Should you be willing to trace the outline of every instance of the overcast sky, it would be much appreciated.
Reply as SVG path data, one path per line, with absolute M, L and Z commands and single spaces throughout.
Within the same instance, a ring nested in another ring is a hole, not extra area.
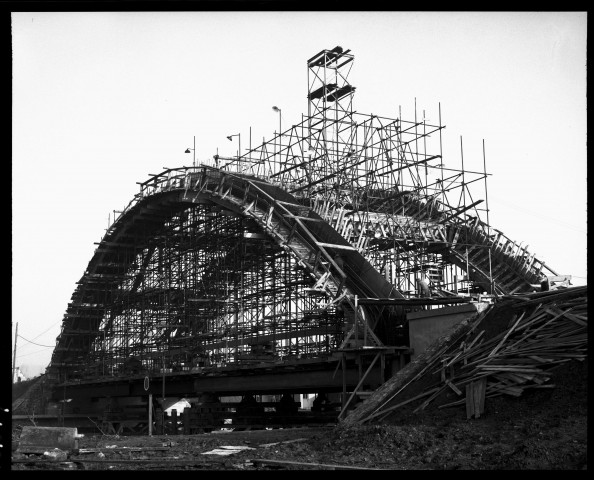
M 192 155 L 183 152 L 195 142 L 197 162 L 211 159 L 214 154 L 233 156 L 238 147 L 225 136 L 240 133 L 243 151 L 249 145 L 250 129 L 253 147 L 278 129 L 278 115 L 271 106 L 281 107 L 283 126 L 299 123 L 307 108 L 307 59 L 322 50 L 342 46 L 356 57 L 348 80 L 356 87 L 354 110 L 393 118 L 414 119 L 414 108 L 436 124 L 441 104 L 444 164 L 460 167 L 460 140 L 463 136 L 465 168 L 483 170 L 482 140 L 485 144 L 490 224 L 525 246 L 559 273 L 573 275 L 573 285 L 586 285 L 586 12 L 443 13 L 385 12 L 121 12 L 108 13 L 12 13 L 13 82 L 12 127 L 12 337 L 18 322 L 17 365 L 30 375 L 38 375 L 49 362 L 68 302 L 115 210 L 123 210 L 148 175 L 192 163 Z

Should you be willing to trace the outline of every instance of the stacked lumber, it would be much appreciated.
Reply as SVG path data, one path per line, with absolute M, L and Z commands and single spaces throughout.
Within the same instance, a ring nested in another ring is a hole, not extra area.
M 570 361 L 582 361 L 587 358 L 587 287 L 574 287 L 561 290 L 518 297 L 505 297 L 500 300 L 514 313 L 506 329 L 487 338 L 485 334 L 489 327 L 484 324 L 486 316 L 481 317 L 458 343 L 445 352 L 439 351 L 426 363 L 432 367 L 429 374 L 435 380 L 420 392 L 412 396 L 403 391 L 392 397 L 389 404 L 385 403 L 363 419 L 359 423 L 378 418 L 383 418 L 400 407 L 422 401 L 412 412 L 416 413 L 424 409 L 434 402 L 438 409 L 465 404 L 468 418 L 478 418 L 484 411 L 485 398 L 507 395 L 519 397 L 528 389 L 540 389 L 555 388 L 551 382 L 551 368 Z M 444 393 L 452 390 L 459 399 L 443 404 Z

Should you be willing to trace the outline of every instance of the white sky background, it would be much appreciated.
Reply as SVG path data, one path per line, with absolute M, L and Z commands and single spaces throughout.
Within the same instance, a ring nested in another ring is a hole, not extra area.
M 243 152 L 248 147 L 251 126 L 253 147 L 278 130 L 278 115 L 271 107 L 281 107 L 283 128 L 301 122 L 301 114 L 307 112 L 307 60 L 321 50 L 342 46 L 356 56 L 348 81 L 357 88 L 353 106 L 358 112 L 396 118 L 400 106 L 404 120 L 414 120 L 415 97 L 419 119 L 423 110 L 430 123 L 438 123 L 438 104 L 442 112 L 444 164 L 460 168 L 460 135 L 464 144 L 464 167 L 469 170 L 483 171 L 482 144 L 485 140 L 490 224 L 529 249 L 559 273 L 573 275 L 573 285 L 586 285 L 586 13 L 524 12 L 498 13 L 327 12 L 117 12 L 113 13 L 23 12 L 12 14 L 13 70 L 12 153 L 12 341 L 16 322 L 21 336 L 40 345 L 53 346 L 71 296 L 108 224 L 108 215 L 125 207 L 150 174 L 192 163 L 192 154 L 183 153 L 196 140 L 196 162 L 205 161 L 217 153 L 227 157 L 237 154 L 237 137 L 230 143 L 225 136 L 240 133 Z M 40 374 L 51 359 L 52 349 L 17 339 L 17 364 L 28 376 Z

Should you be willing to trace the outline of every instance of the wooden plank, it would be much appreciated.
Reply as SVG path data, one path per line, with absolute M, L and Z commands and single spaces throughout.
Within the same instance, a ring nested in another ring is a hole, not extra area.
M 440 405 L 436 408 L 441 409 L 453 406 L 461 405 L 465 403 L 466 401 L 465 397 L 464 399 L 458 400 L 445 404 Z
M 522 384 L 534 378 L 534 375 L 527 375 L 519 373 L 518 373 L 504 372 L 506 373 L 501 373 L 499 376 L 507 378 L 515 382 L 515 383 Z M 528 378 L 525 377 L 530 377 Z
M 440 388 L 438 387 L 430 390 L 416 396 L 408 399 L 395 405 L 376 412 L 365 419 L 367 420 L 372 419 L 377 417 L 381 415 L 384 415 L 381 420 L 390 412 L 407 404 L 419 399 L 427 396 L 436 392 Z
M 572 321 L 581 326 L 586 326 L 588 325 L 586 317 L 586 321 L 583 319 L 572 313 L 565 313 L 564 317 L 567 318 Z
M 446 380 L 445 382 L 458 396 L 462 395 L 462 391 L 459 390 L 450 380 Z
M 474 382 L 471 384 L 473 388 L 473 400 L 474 406 L 473 404 L 474 416 L 476 418 L 480 418 L 480 392 L 481 394 L 480 382 Z
M 95 448 L 82 448 L 78 449 L 77 453 L 80 454 L 94 453 L 103 452 L 130 452 L 153 451 L 166 451 L 170 450 L 170 447 L 118 447 L 112 448 L 100 447 Z
M 541 330 L 545 327 L 549 325 L 553 322 L 559 317 L 563 315 L 564 312 L 559 314 L 548 320 L 544 323 L 530 332 L 525 334 L 519 339 L 514 343 L 508 347 L 508 349 L 512 349 L 513 348 L 520 343 L 525 342 L 528 338 L 532 336 L 537 332 Z M 522 326 L 524 327 L 528 325 L 527 323 Z M 531 320 L 529 323 L 532 324 Z
M 479 418 L 481 414 L 485 413 L 484 412 L 485 402 L 486 387 L 487 379 L 483 378 L 478 381 L 479 389 L 478 410 L 478 414 L 477 418 Z
M 522 368 L 531 368 L 536 365 L 536 361 L 526 358 L 520 358 L 516 352 L 514 352 L 514 357 L 510 358 L 498 357 L 495 363 L 485 363 L 485 365 L 491 366 L 495 365 L 514 366 L 522 366 Z
M 296 438 L 298 439 L 293 439 L 282 441 L 264 444 L 259 444 L 258 447 L 269 448 L 267 447 L 283 444 L 293 443 L 300 442 L 308 441 L 308 439 L 306 438 Z
M 488 357 L 492 357 L 502 346 L 509 336 L 512 333 L 523 318 L 525 312 L 523 312 L 514 324 L 507 332 L 499 343 L 491 352 L 488 356 Z
M 551 378 L 547 376 L 544 376 L 540 377 L 534 377 L 533 380 L 536 383 L 540 385 L 541 384 L 542 384 L 550 379 Z
M 272 465 L 284 467 L 299 467 L 317 469 L 342 470 L 382 470 L 382 469 L 367 467 L 360 467 L 345 465 L 340 465 L 317 463 L 312 463 L 282 460 L 260 459 L 250 459 L 251 462 L 255 464 Z
M 471 383 L 466 385 L 465 389 L 466 397 L 466 413 L 467 419 L 471 419 L 474 414 L 474 392 L 473 383 Z
M 441 381 L 445 381 L 445 367 L 449 367 L 453 368 L 453 364 L 467 351 L 465 350 L 461 350 L 460 352 L 455 355 L 452 359 L 448 361 L 446 360 L 442 360 L 442 362 L 448 362 L 443 365 L 442 369 L 444 369 L 444 377 Z
M 429 404 L 432 401 L 447 387 L 445 386 L 440 388 L 439 388 L 422 404 L 414 410 L 413 411 L 414 414 L 420 410 L 424 410 Z
M 481 332 L 467 345 L 466 349 L 467 351 L 471 349 L 477 341 L 485 332 L 485 330 L 481 330 Z
M 488 365 L 484 366 L 476 367 L 486 371 L 494 371 L 498 372 L 503 371 L 510 372 L 531 373 L 535 373 L 539 374 L 543 372 L 538 369 L 532 369 L 520 367 L 506 366 L 493 366 Z

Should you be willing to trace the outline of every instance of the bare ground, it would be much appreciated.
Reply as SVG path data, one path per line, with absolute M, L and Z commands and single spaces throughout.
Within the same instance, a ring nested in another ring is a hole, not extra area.
M 330 427 L 220 432 L 187 436 L 179 435 L 128 436 L 89 435 L 80 439 L 79 448 L 94 450 L 88 453 L 70 454 L 66 462 L 13 463 L 12 470 L 54 469 L 121 470 L 237 470 L 243 471 L 359 468 L 398 470 L 587 470 L 587 362 L 571 361 L 552 370 L 555 389 L 525 392 L 520 398 L 500 397 L 487 399 L 484 415 L 477 419 L 467 419 L 464 407 L 429 409 L 414 415 L 404 409 L 398 410 L 380 424 Z M 225 456 L 206 452 L 225 446 L 251 447 Z M 13 459 L 20 461 L 42 459 L 39 455 L 24 455 L 13 452 Z M 14 449 L 18 442 L 18 426 L 14 426 Z

